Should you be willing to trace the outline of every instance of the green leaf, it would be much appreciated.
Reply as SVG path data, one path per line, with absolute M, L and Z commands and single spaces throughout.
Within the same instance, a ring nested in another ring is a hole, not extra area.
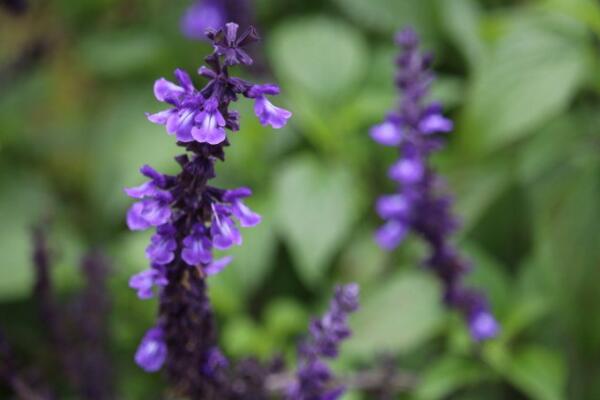
M 431 338 L 439 328 L 444 315 L 440 299 L 439 289 L 433 277 L 423 271 L 402 273 L 397 275 L 390 279 L 371 293 L 364 293 L 361 302 L 361 310 L 352 319 L 353 335 L 344 349 L 350 354 L 362 358 L 369 358 L 388 352 L 393 354 L 410 352 Z
M 474 361 L 466 358 L 459 358 L 452 356 L 444 356 L 426 369 L 416 390 L 415 395 L 416 399 L 421 400 L 431 400 L 447 398 L 454 392 L 463 387 L 480 382 L 491 376 L 490 372 Z
M 532 345 L 520 351 L 513 357 L 505 374 L 511 383 L 534 400 L 557 400 L 566 399 L 566 368 L 565 361 L 559 353 L 549 349 Z
M 580 36 L 574 33 L 556 32 L 536 25 L 528 26 L 521 24 L 514 27 L 498 41 L 492 54 L 481 63 L 466 104 L 464 126 L 466 131 L 463 137 L 469 146 L 492 150 L 515 141 L 530 133 L 549 119 L 565 109 L 582 81 L 587 65 L 585 43 Z
M 116 77 L 141 71 L 154 65 L 164 57 L 166 48 L 164 40 L 159 36 L 150 31 L 132 31 L 97 33 L 81 41 L 79 48 L 81 59 L 86 66 L 95 74 L 101 76 Z
M 368 57 L 366 45 L 360 33 L 351 26 L 337 20 L 319 17 L 315 18 L 297 20 L 284 23 L 272 33 L 269 49 L 275 72 L 285 81 L 289 81 L 298 88 L 320 98 L 342 102 L 346 98 L 342 96 L 360 82 L 365 71 L 365 61 Z
M 139 168 L 146 163 L 164 173 L 175 171 L 176 165 L 172 158 L 180 152 L 176 147 L 174 138 L 166 133 L 164 127 L 149 123 L 143 113 L 161 110 L 161 105 L 152 100 L 151 90 L 124 90 L 129 93 L 99 111 L 99 117 L 90 147 L 92 155 L 90 164 L 91 172 L 92 196 L 98 213 L 106 218 L 125 220 L 124 209 L 133 202 L 123 192 L 123 188 L 138 185 L 146 180 L 139 172 Z
M 360 23 L 374 30 L 386 33 L 392 33 L 408 25 L 414 26 L 419 32 L 428 38 L 432 36 L 432 29 L 435 25 L 434 20 L 434 12 L 435 8 L 432 0 L 371 0 L 367 1 L 361 0 L 335 0 L 341 10 Z
M 485 50 L 479 30 L 479 26 L 481 15 L 481 11 L 478 3 L 474 0 L 457 0 L 451 1 L 439 0 L 440 14 L 443 15 L 442 21 L 444 29 L 455 43 L 458 49 L 462 51 L 467 60 L 472 67 L 476 66 L 480 61 Z
M 40 219 L 49 216 L 53 208 L 53 202 L 48 189 L 38 177 L 31 175 L 14 171 L 10 174 L 2 174 L 0 181 L 0 219 L 2 223 L 0 230 L 0 299 L 5 300 L 25 297 L 31 292 L 33 281 L 33 267 L 31 259 L 31 229 Z
M 279 229 L 287 241 L 300 276 L 308 285 L 316 285 L 323 274 L 327 265 L 343 240 L 347 236 L 354 221 L 358 214 L 357 209 L 361 202 L 361 195 L 356 180 L 346 169 L 339 165 L 323 165 L 312 158 L 305 156 L 294 160 L 283 166 L 275 182 L 275 210 Z

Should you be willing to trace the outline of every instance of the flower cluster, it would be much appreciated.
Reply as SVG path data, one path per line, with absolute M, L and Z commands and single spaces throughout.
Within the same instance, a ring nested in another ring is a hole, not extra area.
M 337 358 L 340 342 L 349 337 L 351 333 L 347 324 L 348 314 L 358 309 L 359 286 L 355 284 L 349 284 L 337 287 L 329 309 L 322 318 L 313 320 L 310 325 L 310 337 L 299 346 L 299 364 L 297 372 L 297 380 L 291 384 L 288 390 L 288 399 L 293 400 L 334 400 L 341 396 L 346 390 L 342 387 L 337 387 L 333 384 L 331 371 L 322 358 Z
M 274 106 L 266 97 L 279 94 L 279 87 L 271 84 L 254 84 L 230 75 L 229 68 L 238 64 L 251 65 L 253 61 L 244 48 L 259 39 L 253 27 L 238 35 L 238 24 L 228 22 L 222 29 L 208 31 L 206 35 L 213 45 L 213 52 L 205 59 L 206 65 L 199 68 L 198 73 L 208 81 L 202 89 L 196 89 L 190 76 L 181 69 L 175 70 L 176 84 L 161 77 L 154 85 L 155 98 L 169 105 L 167 109 L 147 116 L 151 122 L 164 125 L 168 134 L 175 136 L 178 144 L 188 152 L 175 158 L 182 170 L 176 175 L 163 174 L 146 165 L 140 171 L 148 180 L 139 186 L 125 189 L 126 194 L 137 200 L 127 212 L 127 225 L 132 230 L 156 229 L 145 252 L 151 268 L 135 275 L 130 279 L 130 285 L 143 300 L 152 297 L 156 287 L 161 298 L 158 323 L 145 334 L 134 359 L 146 371 L 158 371 L 166 361 L 169 378 L 180 393 L 197 398 L 208 398 L 218 392 L 218 370 L 227 364 L 216 346 L 216 337 L 211 306 L 206 295 L 205 277 L 216 274 L 231 262 L 232 257 L 214 258 L 213 250 L 225 250 L 243 242 L 238 226 L 251 228 L 262 219 L 243 202 L 252 192 L 246 187 L 228 190 L 221 189 L 208 184 L 215 175 L 214 162 L 224 159 L 224 147 L 229 145 L 228 134 L 239 130 L 239 113 L 229 108 L 240 96 L 255 100 L 255 111 L 260 123 L 277 128 L 283 127 L 292 114 L 288 111 Z
M 426 263 L 438 276 L 444 285 L 445 299 L 448 304 L 459 309 L 467 319 L 472 337 L 477 340 L 482 340 L 495 336 L 499 328 L 490 311 L 484 296 L 474 290 L 464 287 L 463 279 L 469 268 L 468 262 L 461 258 L 450 240 L 459 223 L 451 213 L 452 199 L 440 193 L 444 186 L 443 181 L 428 164 L 429 155 L 443 146 L 441 135 L 454 129 L 452 121 L 443 116 L 441 104 L 425 100 L 434 77 L 431 71 L 432 55 L 419 52 L 419 38 L 412 29 L 405 29 L 398 34 L 396 40 L 403 51 L 397 60 L 398 69 L 396 83 L 402 95 L 399 108 L 388 114 L 384 122 L 373 127 L 370 132 L 371 137 L 382 145 L 396 147 L 400 153 L 400 158 L 389 168 L 388 175 L 399 187 L 396 193 L 380 197 L 376 204 L 376 211 L 385 222 L 376 234 L 376 240 L 382 248 L 390 251 L 396 248 L 410 231 L 418 234 L 430 245 L 431 254 Z

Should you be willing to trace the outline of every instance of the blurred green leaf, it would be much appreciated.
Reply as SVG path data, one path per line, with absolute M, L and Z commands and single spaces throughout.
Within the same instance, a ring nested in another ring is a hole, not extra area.
M 360 312 L 353 316 L 351 323 L 353 335 L 344 349 L 348 354 L 363 358 L 372 358 L 379 354 L 393 353 L 392 354 L 409 352 L 430 339 L 438 329 L 443 318 L 443 311 L 441 303 L 439 290 L 434 278 L 422 271 L 400 273 L 389 279 L 373 292 L 363 294 Z
M 532 345 L 523 349 L 516 353 L 510 363 L 509 369 L 504 372 L 509 380 L 513 384 L 532 399 L 537 400 L 557 400 L 566 399 L 566 369 L 565 362 L 561 355 L 555 351 L 545 348 Z
M 341 10 L 357 21 L 374 30 L 386 33 L 392 33 L 408 25 L 414 26 L 419 32 L 427 38 L 432 37 L 432 32 L 435 26 L 434 19 L 434 12 L 435 8 L 432 0 L 371 0 L 367 1 L 359 0 L 335 0 Z
M 167 134 L 163 126 L 158 126 L 148 122 L 143 113 L 161 110 L 161 106 L 152 99 L 151 90 L 129 89 L 111 103 L 99 111 L 99 115 L 90 144 L 91 158 L 90 162 L 92 193 L 92 198 L 97 212 L 104 217 L 113 220 L 119 218 L 124 226 L 124 209 L 133 202 L 123 192 L 123 188 L 137 185 L 147 180 L 139 172 L 139 168 L 146 163 L 160 171 L 166 173 L 176 169 L 176 164 L 173 157 L 179 153 L 174 139 Z
M 346 169 L 339 165 L 323 164 L 310 157 L 305 156 L 289 162 L 280 170 L 275 183 L 275 209 L 279 228 L 289 244 L 298 272 L 306 284 L 317 285 L 324 274 L 326 266 L 348 233 L 357 215 L 358 207 L 361 202 L 361 195 L 353 177 Z
M 117 77 L 141 71 L 155 64 L 165 57 L 166 43 L 157 35 L 150 31 L 130 30 L 121 32 L 113 31 L 102 33 L 97 33 L 81 40 L 79 50 L 83 62 L 90 71 L 98 76 Z
M 368 55 L 366 45 L 360 33 L 351 26 L 337 20 L 319 17 L 286 22 L 272 33 L 269 49 L 276 74 L 285 80 L 319 98 L 341 102 L 347 97 L 343 96 L 359 83 L 365 71 L 366 61 Z
M 306 331 L 308 324 L 308 317 L 307 313 L 300 303 L 290 298 L 281 298 L 272 300 L 264 312 L 264 316 L 266 328 L 272 336 L 278 339 L 286 339 L 288 336 L 297 334 Z
M 479 24 L 481 16 L 481 9 L 479 4 L 474 0 L 456 0 L 452 1 L 440 0 L 438 2 L 442 19 L 443 27 L 455 44 L 464 54 L 471 67 L 475 67 L 481 60 L 485 52 L 484 44 L 481 39 L 481 35 L 479 31 Z
M 527 134 L 566 108 L 582 80 L 587 64 L 585 43 L 577 33 L 556 32 L 537 25 L 526 26 L 518 24 L 513 27 L 499 40 L 490 56 L 481 63 L 466 104 L 464 126 L 466 131 L 462 138 L 471 149 L 480 146 L 484 149 L 491 150 L 511 143 Z
M 435 362 L 427 367 L 415 392 L 416 399 L 421 400 L 432 400 L 448 398 L 452 393 L 465 386 L 480 383 L 493 375 L 488 370 L 478 363 L 472 360 L 465 358 L 458 358 L 454 356 L 445 356 Z
M 556 11 L 570 15 L 582 22 L 585 23 L 596 32 L 596 34 L 600 33 L 600 5 L 595 0 L 545 0 L 541 2 L 542 6 L 551 11 Z

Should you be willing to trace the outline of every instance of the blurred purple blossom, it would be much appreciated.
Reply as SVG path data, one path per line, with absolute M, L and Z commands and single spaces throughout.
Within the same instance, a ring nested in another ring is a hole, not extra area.
M 425 264 L 440 278 L 444 286 L 444 297 L 447 303 L 461 311 L 467 321 L 471 335 L 476 340 L 484 340 L 495 336 L 499 330 L 499 326 L 490 311 L 485 296 L 464 286 L 463 279 L 470 266 L 458 253 L 451 242 L 451 237 L 458 227 L 458 222 L 451 212 L 452 200 L 448 195 L 441 193 L 444 183 L 429 164 L 430 155 L 444 146 L 441 135 L 453 130 L 453 122 L 443 115 L 441 104 L 427 101 L 429 88 L 434 79 L 431 69 L 432 55 L 420 53 L 418 34 L 409 28 L 397 33 L 396 40 L 402 51 L 396 62 L 398 69 L 396 76 L 396 84 L 402 96 L 399 108 L 389 113 L 384 122 L 372 128 L 370 134 L 375 141 L 383 145 L 397 147 L 401 157 L 388 169 L 388 176 L 399 185 L 396 194 L 380 196 L 376 204 L 376 211 L 385 222 L 375 235 L 377 243 L 384 249 L 390 251 L 400 245 L 408 233 L 413 232 L 420 236 L 429 244 L 431 253 Z

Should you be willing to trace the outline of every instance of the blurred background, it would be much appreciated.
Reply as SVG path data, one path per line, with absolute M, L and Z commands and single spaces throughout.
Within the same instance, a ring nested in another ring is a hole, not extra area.
M 413 399 L 600 399 L 600 216 L 600 61 L 599 57 L 600 3 L 590 0 L 254 0 L 251 18 L 264 40 L 254 49 L 259 61 L 254 70 L 237 72 L 256 81 L 278 81 L 283 90 L 276 103 L 295 112 L 288 127 L 277 132 L 259 125 L 248 101 L 237 104 L 242 114 L 242 131 L 233 135 L 226 162 L 216 165 L 221 187 L 251 186 L 255 194 L 248 203 L 264 217 L 261 226 L 243 231 L 244 245 L 231 251 L 236 257 L 226 271 L 210 280 L 210 293 L 219 321 L 222 347 L 231 358 L 252 354 L 264 359 L 277 352 L 293 357 L 296 340 L 306 330 L 310 314 L 322 312 L 336 282 L 356 281 L 362 285 L 362 310 L 352 318 L 354 333 L 335 366 L 342 374 L 370 364 L 379 356 L 395 356 L 397 367 L 419 379 L 400 398 Z M 108 291 L 112 308 L 108 328 L 117 399 L 159 399 L 164 383 L 159 374 L 144 374 L 131 360 L 139 340 L 155 318 L 156 301 L 140 301 L 126 283 L 130 275 L 146 268 L 144 251 L 149 235 L 127 232 L 123 218 L 130 202 L 121 189 L 143 182 L 137 170 L 145 162 L 162 171 L 176 171 L 173 157 L 181 152 L 162 127 L 148 123 L 143 113 L 163 109 L 151 92 L 155 78 L 170 77 L 175 66 L 194 72 L 209 49 L 206 43 L 182 36 L 179 22 L 191 1 L 143 0 L 88 0 L 0 1 L 0 324 L 22 365 L 36 365 L 42 371 L 53 368 L 31 294 L 33 282 L 31 226 L 47 220 L 55 266 L 51 269 L 59 298 L 67 304 L 81 289 L 80 257 L 90 248 L 102 248 L 113 262 Z M 392 33 L 409 23 L 422 35 L 425 47 L 435 52 L 438 77 L 431 97 L 441 100 L 457 125 L 445 149 L 433 162 L 448 179 L 464 229 L 456 239 L 476 267 L 468 281 L 486 290 L 503 329 L 499 338 L 480 347 L 472 344 L 460 318 L 442 307 L 437 282 L 419 266 L 426 249 L 413 237 L 391 255 L 378 250 L 371 237 L 379 222 L 372 205 L 377 195 L 393 190 L 384 173 L 396 154 L 372 142 L 367 131 L 394 105 Z M 59 377 L 51 378 L 65 398 L 73 398 Z M 362 398 L 350 392 L 345 399 Z

